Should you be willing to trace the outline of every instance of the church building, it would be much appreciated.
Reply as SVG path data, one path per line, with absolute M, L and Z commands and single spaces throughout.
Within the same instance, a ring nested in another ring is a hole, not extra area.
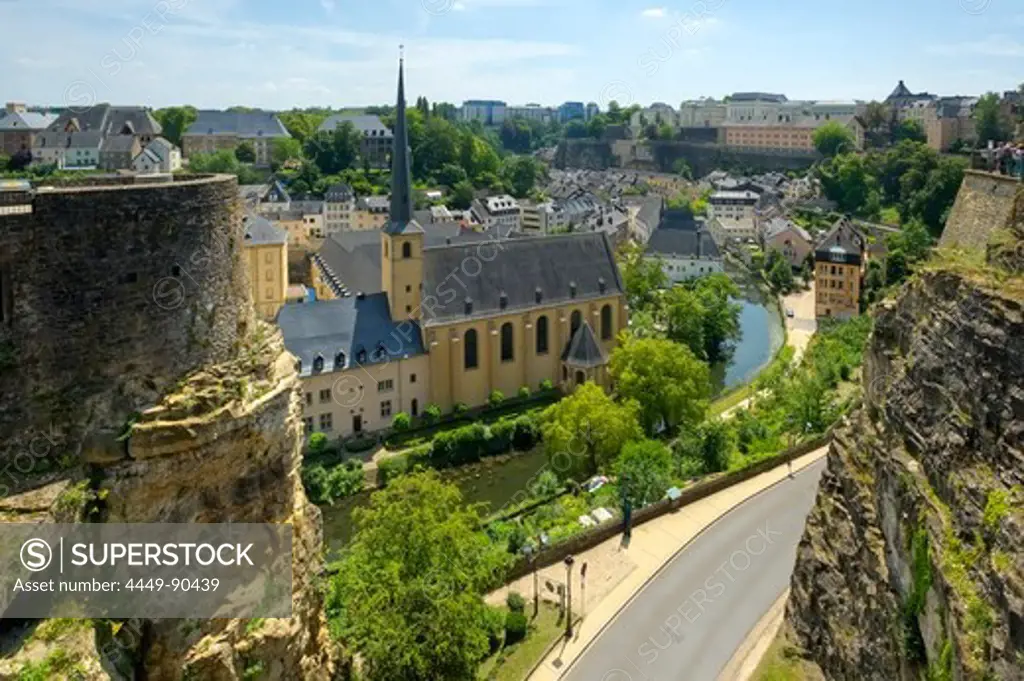
M 427 405 L 434 404 L 447 414 L 459 403 L 471 408 L 485 405 L 493 390 L 512 398 L 524 386 L 535 392 L 546 380 L 568 392 L 588 380 L 609 387 L 608 362 L 618 334 L 628 323 L 624 289 L 609 239 L 603 232 L 545 236 L 491 235 L 466 229 L 442 236 L 430 225 L 421 225 L 414 215 L 403 74 L 400 63 L 394 137 L 389 220 L 375 237 L 355 231 L 350 239 L 329 240 L 314 261 L 318 276 L 328 282 L 338 297 L 313 303 L 284 305 L 277 318 L 288 350 L 296 357 L 303 388 L 303 413 L 307 434 L 321 431 L 331 437 L 344 437 L 389 427 L 395 413 L 419 416 Z

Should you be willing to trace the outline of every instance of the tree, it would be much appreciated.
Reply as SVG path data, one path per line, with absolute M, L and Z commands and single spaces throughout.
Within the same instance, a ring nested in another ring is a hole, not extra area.
M 635 400 L 640 406 L 640 419 L 647 433 L 653 436 L 662 425 L 670 430 L 698 423 L 705 413 L 710 389 L 710 373 L 707 365 L 701 361 L 685 346 L 664 339 L 629 339 L 613 351 L 610 366 L 618 394 L 627 399 Z
M 886 104 L 876 101 L 872 101 L 867 104 L 863 119 L 868 147 L 882 147 L 890 141 L 890 126 L 892 119 L 892 111 Z
M 770 268 L 768 268 L 767 277 L 770 284 L 775 291 L 783 293 L 788 293 L 792 291 L 794 284 L 794 279 L 790 263 L 783 257 L 779 254 Z M 770 253 L 778 253 L 774 249 Z
M 676 286 L 667 291 L 665 298 L 664 311 L 666 331 L 667 337 L 673 341 L 687 346 L 696 357 L 705 358 L 704 329 L 704 319 L 706 311 L 698 295 L 692 288 L 684 286 Z
M 836 202 L 843 212 L 869 216 L 872 211 L 880 209 L 880 198 L 878 194 L 877 182 L 863 156 L 855 154 L 841 154 L 818 165 L 816 173 L 826 197 Z
M 255 150 L 251 142 L 243 141 L 235 149 L 235 155 L 239 162 L 253 164 L 256 160 L 256 155 Z
M 622 496 L 626 500 L 635 508 L 640 508 L 661 499 L 671 484 L 672 456 L 667 447 L 659 442 L 648 439 L 627 443 L 615 463 L 614 469 Z
M 464 506 L 457 486 L 441 482 L 434 471 L 399 477 L 371 497 L 370 507 L 354 511 L 356 534 L 329 589 L 327 608 L 333 631 L 357 652 L 364 662 L 363 674 L 370 681 L 446 679 L 474 679 L 479 662 L 489 650 L 486 606 L 482 594 L 500 582 L 511 556 L 478 531 L 480 514 Z
M 542 169 L 538 161 L 530 156 L 511 156 L 505 160 L 502 170 L 502 177 L 505 184 L 510 188 L 513 195 L 520 198 L 526 197 L 533 189 Z
M 692 180 L 693 178 L 692 168 L 685 159 L 677 159 L 673 164 L 673 172 L 685 179 Z
M 674 136 L 674 131 L 671 125 L 667 123 L 663 123 L 658 126 L 656 139 L 665 141 L 672 140 Z
M 241 168 L 239 162 L 233 151 L 225 149 L 212 153 L 201 153 L 192 155 L 189 160 L 189 169 L 195 172 L 206 173 L 224 173 L 237 174 Z
M 895 144 L 905 141 L 920 142 L 927 142 L 927 136 L 923 126 L 919 121 L 912 119 L 905 119 L 892 127 L 892 142 Z
M 913 265 L 923 260 L 928 256 L 933 239 L 924 224 L 918 220 L 913 220 L 903 226 L 900 232 L 888 236 L 886 242 L 888 251 L 885 263 L 884 284 L 893 285 L 902 282 L 909 274 Z
M 921 188 L 910 194 L 906 212 L 909 217 L 921 219 L 935 237 L 941 234 L 950 210 L 962 184 L 967 163 L 965 159 L 953 157 L 942 157 L 934 168 L 928 173 Z
M 731 435 L 728 427 L 720 418 L 703 424 L 699 430 L 699 435 L 701 439 L 700 454 L 705 473 L 713 473 L 723 471 L 728 468 L 729 456 L 732 446 Z
M 725 356 L 725 344 L 739 339 L 741 332 L 739 321 L 741 306 L 733 301 L 740 296 L 739 288 L 729 276 L 724 274 L 714 274 L 697 280 L 691 284 L 698 296 L 705 311 L 703 320 L 704 356 L 711 363 L 717 362 Z
M 606 128 L 608 124 L 608 118 L 603 114 L 597 114 L 586 124 L 587 126 L 588 136 L 595 139 L 602 139 Z
M 577 387 L 572 395 L 549 407 L 542 414 L 542 430 L 545 449 L 552 468 L 564 477 L 584 478 L 601 470 L 616 458 L 626 443 L 641 438 L 642 434 L 638 419 L 639 405 L 630 399 L 618 404 L 609 397 L 601 387 L 589 382 Z
M 588 137 L 588 131 L 584 122 L 579 120 L 572 120 L 567 123 L 564 130 L 566 139 L 580 139 Z
M 459 183 L 468 181 L 468 177 L 466 171 L 459 165 L 455 163 L 449 163 L 444 165 L 434 173 L 434 180 L 439 184 L 449 187 L 453 187 Z
M 197 110 L 191 106 L 179 106 L 160 109 L 153 112 L 154 117 L 162 127 L 162 136 L 175 145 L 180 147 L 182 142 L 182 136 L 196 120 L 198 116 Z
M 305 156 L 313 161 L 322 172 L 327 175 L 336 174 L 353 166 L 359 155 L 363 137 L 355 128 L 351 121 L 343 121 L 332 131 L 319 131 L 305 141 L 303 147 Z
M 847 127 L 836 121 L 829 121 L 817 129 L 813 135 L 813 142 L 819 153 L 826 157 L 832 157 L 855 148 L 855 139 L 853 134 Z
M 31 150 L 23 149 L 15 152 L 8 160 L 6 167 L 9 171 L 19 172 L 29 167 L 33 159 Z
M 271 162 L 279 166 L 284 164 L 289 161 L 301 159 L 302 153 L 302 147 L 300 142 L 294 138 L 276 138 L 271 141 L 270 150 Z
M 278 118 L 294 139 L 301 145 L 314 136 L 323 122 L 327 117 L 327 111 L 322 110 L 316 111 L 311 111 L 292 110 L 292 111 L 279 113 Z
M 502 145 L 506 150 L 518 153 L 528 153 L 532 147 L 532 130 L 529 124 L 521 118 L 505 119 L 500 132 L 500 136 Z
M 474 196 L 474 190 L 472 185 L 468 180 L 464 180 L 457 183 L 452 187 L 452 191 L 449 198 L 449 205 L 453 208 L 461 210 L 465 210 L 469 208 Z
M 632 310 L 638 310 L 646 308 L 654 303 L 660 290 L 668 286 L 669 280 L 664 271 L 662 261 L 658 258 L 645 257 L 643 248 L 632 243 L 628 243 L 619 249 L 618 256 L 619 263 L 626 289 L 628 302 Z
M 455 125 L 443 118 L 437 117 L 430 117 L 422 126 L 422 134 L 418 135 L 415 145 L 411 143 L 412 155 L 412 171 L 415 178 L 424 180 L 446 165 L 458 164 L 460 160 L 460 146 L 459 131 Z M 418 109 L 413 112 L 419 114 Z
M 990 92 L 981 97 L 975 106 L 973 113 L 976 127 L 978 140 L 981 145 L 985 145 L 990 141 L 1002 142 L 1009 139 L 1010 133 L 1009 126 L 1002 113 L 999 94 Z

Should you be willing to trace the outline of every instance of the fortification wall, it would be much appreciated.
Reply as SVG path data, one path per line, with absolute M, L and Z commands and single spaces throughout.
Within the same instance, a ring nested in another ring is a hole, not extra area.
M 984 249 L 991 241 L 995 231 L 1007 227 L 1013 214 L 1015 198 L 1023 186 L 1013 178 L 975 170 L 967 170 L 941 239 L 940 246 L 974 249 Z
M 93 433 L 106 437 L 121 430 L 132 414 L 152 405 L 189 372 L 230 358 L 251 325 L 252 313 L 241 250 L 243 238 L 236 177 L 209 176 L 147 184 L 130 184 L 128 178 L 103 178 L 61 186 L 36 187 L 29 213 L 0 216 L 0 300 L 4 305 L 0 342 L 0 456 L 11 456 L 46 431 L 49 442 L 67 455 L 75 456 Z

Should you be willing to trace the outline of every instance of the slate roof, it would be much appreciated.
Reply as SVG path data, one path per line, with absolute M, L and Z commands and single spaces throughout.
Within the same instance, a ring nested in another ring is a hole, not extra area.
M 101 152 L 114 153 L 124 153 L 131 152 L 136 142 L 136 138 L 131 135 L 126 135 L 116 134 L 105 137 L 100 148 Z
M 863 256 L 865 241 L 863 236 L 848 219 L 842 218 L 836 222 L 815 247 L 815 257 L 816 261 L 836 262 L 850 264 L 860 264 Z
M 588 322 L 584 321 L 573 336 L 562 355 L 562 361 L 573 367 L 590 367 L 599 366 L 607 363 L 607 358 L 603 352 Z
M 341 203 L 353 200 L 354 196 L 354 191 L 350 184 L 340 183 L 329 187 L 325 193 L 325 201 L 333 203 Z
M 394 322 L 391 318 L 386 294 L 378 293 L 361 298 L 353 297 L 299 304 L 288 304 L 281 308 L 277 320 L 287 349 L 301 361 L 300 376 L 305 377 L 318 373 L 328 373 L 361 365 L 372 365 L 419 355 L 424 353 L 419 325 L 413 321 Z M 315 359 L 323 358 L 322 372 L 315 372 Z M 337 365 L 335 360 L 343 360 L 343 364 Z
M 788 98 L 783 94 L 778 94 L 758 92 L 737 92 L 730 96 L 730 101 L 757 101 L 786 102 Z
M 0 131 L 33 130 L 42 130 L 48 127 L 57 117 L 56 115 L 33 112 L 22 112 L 18 113 L 10 113 L 0 116 Z
M 184 135 L 232 134 L 244 138 L 266 137 L 271 138 L 292 137 L 274 112 L 266 111 L 237 112 L 230 111 L 200 110 L 196 120 L 188 129 Z
M 393 133 L 382 121 L 379 116 L 367 114 L 350 114 L 343 113 L 332 115 L 325 119 L 317 131 L 334 131 L 341 123 L 350 122 L 356 130 L 368 136 L 371 131 L 376 131 L 376 138 L 385 138 L 393 137 Z
M 264 217 L 251 215 L 246 217 L 244 228 L 244 241 L 245 245 L 262 245 L 283 244 L 287 244 L 287 232 L 277 227 L 271 222 Z
M 662 226 L 653 233 L 647 245 L 647 252 L 668 257 L 671 256 L 710 259 L 721 259 L 721 254 L 710 233 L 706 230 L 698 226 L 691 228 Z
M 609 239 L 604 232 L 511 239 L 489 244 L 456 244 L 424 250 L 423 317 L 426 325 L 489 315 L 504 310 L 509 311 L 530 309 L 538 305 L 536 297 L 539 288 L 542 306 L 622 293 L 623 289 Z M 501 293 L 507 295 L 505 308 L 501 304 Z M 471 312 L 467 314 L 466 299 L 471 300 Z
M 792 231 L 810 244 L 812 240 L 810 236 L 805 229 L 793 222 L 784 218 L 774 218 L 767 222 L 764 228 L 764 238 L 768 240 L 773 238 L 779 234 L 788 230 Z
M 105 135 L 119 135 L 127 124 L 135 135 L 147 135 L 154 136 L 162 133 L 162 127 L 149 110 L 143 107 L 116 107 L 105 103 L 93 106 L 86 110 L 65 110 L 49 126 L 49 130 L 63 131 L 69 121 L 75 120 L 82 131 L 98 131 Z

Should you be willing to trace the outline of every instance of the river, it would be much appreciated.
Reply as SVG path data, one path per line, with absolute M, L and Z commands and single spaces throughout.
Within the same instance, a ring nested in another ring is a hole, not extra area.
M 769 363 L 784 341 L 784 325 L 777 308 L 743 271 L 730 269 L 729 273 L 742 290 L 740 322 L 742 336 L 736 343 L 730 361 L 711 367 L 715 393 L 740 385 L 753 379 L 761 369 Z M 509 502 L 525 487 L 527 482 L 543 468 L 546 460 L 541 447 L 533 451 L 515 456 L 502 457 L 463 469 L 442 472 L 443 477 L 456 483 L 467 503 L 484 503 L 491 513 Z M 369 503 L 369 493 L 365 492 L 323 508 L 324 540 L 330 554 L 343 547 L 350 539 L 352 532 L 352 511 Z

